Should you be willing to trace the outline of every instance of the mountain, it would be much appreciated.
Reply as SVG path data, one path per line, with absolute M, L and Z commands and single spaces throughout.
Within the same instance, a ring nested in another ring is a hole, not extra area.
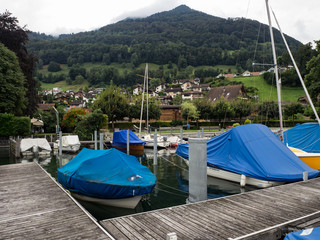
M 45 38 L 36 34 L 30 37 L 29 50 L 33 52 L 46 64 L 52 61 L 69 64 L 89 62 L 103 62 L 108 64 L 112 62 L 131 63 L 136 66 L 146 62 L 160 64 L 176 63 L 181 69 L 189 65 L 194 66 L 206 65 L 213 66 L 219 64 L 240 66 L 244 69 L 251 68 L 251 61 L 272 63 L 272 57 L 269 32 L 268 26 L 253 20 L 241 18 L 230 18 L 226 19 L 209 15 L 189 8 L 184 4 L 172 10 L 158 13 L 145 18 L 133 19 L 127 19 L 103 27 L 98 30 L 73 34 L 62 35 L 57 38 Z M 282 54 L 285 50 L 280 33 L 276 30 L 274 34 L 278 55 Z M 286 36 L 290 48 L 295 52 L 301 43 L 293 38 Z

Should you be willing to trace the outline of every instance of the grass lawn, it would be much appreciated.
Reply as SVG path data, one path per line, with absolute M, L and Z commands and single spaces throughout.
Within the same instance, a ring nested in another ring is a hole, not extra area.
M 277 101 L 277 92 L 275 84 L 274 85 L 270 85 L 265 82 L 262 77 L 263 76 L 252 76 L 250 77 L 241 77 L 233 78 L 234 81 L 238 81 L 243 83 L 246 87 L 256 87 L 259 91 L 258 95 L 259 97 L 259 101 L 272 100 Z M 302 87 L 282 87 L 281 92 L 282 101 L 290 101 L 295 102 L 299 99 L 298 98 L 305 95 L 304 91 Z
M 47 89 L 60 88 L 64 91 L 68 90 L 79 91 L 80 89 L 84 89 L 87 86 L 89 86 L 89 84 L 87 80 L 85 80 L 82 84 L 76 85 L 69 85 L 65 82 L 67 81 L 62 81 L 54 83 L 45 83 L 41 82 L 41 88 L 43 89 Z

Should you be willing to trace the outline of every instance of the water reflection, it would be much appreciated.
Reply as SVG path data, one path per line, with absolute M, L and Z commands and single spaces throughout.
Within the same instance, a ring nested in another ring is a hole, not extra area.
M 154 154 L 152 149 L 146 149 L 144 155 L 136 156 L 140 163 L 148 167 L 157 177 L 157 183 L 152 193 L 144 196 L 143 198 L 135 209 L 120 209 L 120 208 L 104 206 L 97 204 L 87 202 L 79 201 L 96 219 L 100 220 L 120 216 L 174 206 L 185 204 L 188 197 L 188 190 L 189 186 L 188 177 L 188 167 L 182 159 L 174 154 L 172 150 L 160 150 L 158 153 L 158 165 L 153 165 L 153 160 Z M 7 151 L 0 149 L 0 164 L 22 163 L 35 161 L 39 163 L 53 178 L 57 179 L 57 169 L 70 161 L 75 155 L 71 154 L 64 154 L 60 157 L 54 154 L 50 156 L 43 156 L 24 158 L 20 159 L 10 158 Z M 226 181 L 214 178 L 208 177 L 208 199 L 226 196 L 243 192 L 244 191 L 250 191 L 256 189 L 252 187 L 240 188 L 239 184 Z

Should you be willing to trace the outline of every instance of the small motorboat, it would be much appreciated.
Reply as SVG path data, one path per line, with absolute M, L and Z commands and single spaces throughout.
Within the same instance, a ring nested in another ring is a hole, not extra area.
M 23 156 L 28 156 L 37 154 L 40 155 L 50 155 L 50 154 L 52 150 L 50 145 L 46 139 L 44 138 L 24 138 L 26 139 L 22 139 L 20 143 L 20 151 Z
M 124 153 L 114 148 L 105 150 L 95 150 L 83 148 L 80 153 L 64 166 L 58 169 L 57 180 L 66 189 L 70 191 L 72 196 L 81 200 L 112 206 L 126 208 L 135 208 L 141 199 L 142 195 L 151 193 L 156 183 L 156 176 L 146 167 L 140 164 L 136 157 Z
M 143 155 L 144 150 L 144 146 L 146 143 L 146 142 L 142 140 L 137 136 L 130 130 L 121 130 L 119 131 L 115 131 L 113 134 L 112 147 L 123 151 L 127 149 L 127 131 L 129 131 L 129 148 L 130 154 L 137 155 Z
M 78 135 L 69 135 L 65 136 L 62 136 L 62 152 L 70 152 L 74 153 L 78 152 L 81 146 Z M 54 149 L 58 150 L 59 148 L 59 140 L 57 140 L 54 144 Z

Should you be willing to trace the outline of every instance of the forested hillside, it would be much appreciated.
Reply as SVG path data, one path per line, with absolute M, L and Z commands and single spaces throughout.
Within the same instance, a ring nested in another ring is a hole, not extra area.
M 41 65 L 46 65 L 52 62 L 66 64 L 70 67 L 76 64 L 82 64 L 87 62 L 96 63 L 103 63 L 107 65 L 111 63 L 130 63 L 134 67 L 146 62 L 162 65 L 169 64 L 176 64 L 180 70 L 190 66 L 198 66 L 233 65 L 237 67 L 238 71 L 247 70 L 252 70 L 252 61 L 268 63 L 272 62 L 270 39 L 268 26 L 252 20 L 242 18 L 234 19 L 227 19 L 216 17 L 191 9 L 184 4 L 170 11 L 158 13 L 143 19 L 128 19 L 106 26 L 94 31 L 59 36 L 59 38 L 54 38 L 34 33 L 30 35 L 29 50 L 39 57 Z M 277 47 L 278 55 L 282 55 L 285 49 L 279 32 L 275 30 L 275 40 Z M 298 49 L 300 42 L 288 36 L 287 40 L 294 53 Z

